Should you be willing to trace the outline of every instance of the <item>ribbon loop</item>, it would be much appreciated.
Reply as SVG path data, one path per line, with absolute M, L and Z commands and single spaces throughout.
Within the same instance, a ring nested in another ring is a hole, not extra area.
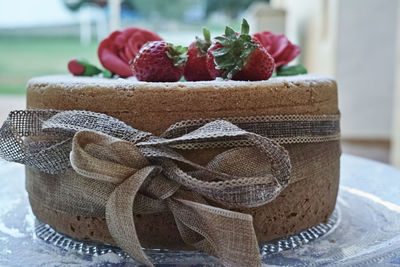
M 181 235 L 184 241 L 200 250 L 204 251 L 219 258 L 224 265 L 229 266 L 261 266 L 258 243 L 253 227 L 251 215 L 231 211 L 181 199 L 171 199 L 168 203 L 171 210 L 174 216 Z
M 142 155 L 137 147 L 133 143 L 126 141 L 104 134 L 85 130 L 77 132 L 73 138 L 72 149 L 70 156 L 71 164 L 72 168 L 79 174 L 91 178 L 116 184 L 118 184 L 128 177 L 134 174 L 137 170 L 149 165 L 149 163 L 146 158 Z
M 133 207 L 136 194 L 139 190 L 140 187 L 146 178 L 154 174 L 154 172 L 159 171 L 158 167 L 150 166 L 138 171 L 115 188 L 115 189 L 111 194 L 106 205 L 106 221 L 111 235 L 118 245 L 136 260 L 149 266 L 153 266 L 143 251 L 138 238 L 135 227 L 133 215 Z

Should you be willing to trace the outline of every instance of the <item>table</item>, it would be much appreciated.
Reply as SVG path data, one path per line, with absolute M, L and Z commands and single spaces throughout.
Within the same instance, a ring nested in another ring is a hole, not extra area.
M 293 239 L 284 239 L 280 241 L 278 249 L 271 253 L 265 253 L 265 245 L 263 255 L 263 262 L 276 266 L 328 266 L 332 265 L 349 266 L 399 266 L 400 262 L 400 171 L 387 165 L 373 161 L 349 155 L 343 155 L 341 159 L 341 178 L 339 194 L 335 214 L 335 223 L 327 233 L 314 240 L 291 244 L 296 248 L 284 249 L 285 244 L 290 243 Z M 38 237 L 38 229 L 43 230 L 43 225 L 37 222 L 29 206 L 26 193 L 24 189 L 24 167 L 20 165 L 6 162 L 0 162 L 0 266 L 73 266 L 138 266 L 132 259 L 123 257 L 123 253 L 112 250 L 100 253 L 84 253 L 86 248 L 81 246 L 79 251 L 72 247 L 73 242 L 66 243 L 64 239 L 54 238 L 56 233 L 51 234 L 47 242 Z M 208 266 L 219 266 L 218 262 L 213 258 L 198 252 L 189 252 L 153 251 L 149 253 L 153 262 L 166 263 L 170 266 L 187 266 L 204 263 Z

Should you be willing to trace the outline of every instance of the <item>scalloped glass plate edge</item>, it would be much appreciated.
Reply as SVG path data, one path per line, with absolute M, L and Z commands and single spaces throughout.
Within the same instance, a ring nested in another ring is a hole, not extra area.
M 58 232 L 49 225 L 41 222 L 36 219 L 35 226 L 35 233 L 38 238 L 61 249 L 75 252 L 82 255 L 95 256 L 103 255 L 109 253 L 114 253 L 125 259 L 129 257 L 126 253 L 116 246 L 94 242 L 77 240 L 68 236 Z M 318 225 L 293 235 L 272 240 L 260 246 L 260 252 L 263 259 L 266 259 L 272 255 L 280 252 L 297 248 L 321 237 L 329 235 L 337 226 L 340 222 L 341 214 L 339 207 L 337 206 L 326 223 L 321 223 Z M 187 257 L 205 255 L 204 253 L 197 251 L 176 251 L 164 249 L 144 249 L 147 255 L 151 258 L 161 256 L 170 260 L 178 254 Z

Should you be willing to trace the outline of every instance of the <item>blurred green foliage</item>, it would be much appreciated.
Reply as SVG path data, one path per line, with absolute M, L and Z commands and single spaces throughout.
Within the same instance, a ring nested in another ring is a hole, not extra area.
M 78 35 L 61 37 L 57 34 L 46 32 L 45 36 L 37 36 L 29 32 L 22 32 L 17 30 L 15 34 L 10 32 L 6 34 L 0 32 L 0 94 L 25 94 L 26 83 L 31 77 L 43 75 L 68 73 L 67 62 L 74 58 L 85 58 L 100 67 L 97 57 L 97 43 L 94 42 L 88 46 L 83 46 L 80 42 Z M 177 28 L 172 29 L 161 27 L 162 33 L 158 32 L 167 40 L 173 40 L 177 42 L 181 39 L 186 41 L 194 39 L 194 35 L 201 35 L 201 26 L 184 22 L 185 11 L 193 9 L 201 9 L 206 17 L 199 24 L 208 27 L 213 35 L 222 33 L 227 23 L 235 29 L 239 29 L 240 21 L 235 19 L 223 22 L 218 20 L 207 20 L 207 17 L 215 12 L 220 12 L 231 18 L 235 18 L 255 0 L 175 0 L 171 1 L 163 0 L 123 0 L 123 6 L 136 12 L 144 18 L 142 27 L 151 29 L 152 24 L 172 20 L 176 22 Z M 105 7 L 106 0 L 64 0 L 65 4 L 72 10 L 77 10 L 85 4 L 94 4 Z M 161 29 L 153 25 L 153 30 Z
M 184 16 L 184 12 L 191 8 L 196 7 L 204 9 L 206 17 L 215 12 L 221 12 L 231 18 L 235 18 L 244 10 L 248 8 L 251 3 L 259 1 L 264 2 L 269 2 L 269 0 L 175 0 L 171 1 L 165 0 L 122 0 L 123 7 L 133 10 L 146 17 L 152 17 L 157 16 L 170 19 L 182 19 Z M 71 10 L 75 11 L 86 4 L 93 4 L 104 7 L 106 3 L 106 0 L 63 0 L 66 6 Z
M 130 3 L 130 7 L 138 12 L 143 15 L 148 17 L 154 14 L 154 13 L 158 13 L 159 16 L 172 19 L 182 19 L 185 11 L 191 8 L 195 7 L 204 8 L 206 17 L 215 12 L 221 12 L 230 17 L 231 18 L 235 18 L 243 11 L 249 7 L 251 3 L 259 1 L 265 2 L 269 2 L 269 0 L 176 0 L 172 1 L 160 0 L 126 0 L 124 1 Z
M 67 8 L 68 8 L 72 11 L 76 11 L 80 9 L 83 6 L 87 4 L 97 5 L 101 7 L 105 7 L 107 4 L 107 0 L 63 0 L 63 1 Z
M 214 12 L 218 11 L 222 12 L 231 18 L 236 18 L 241 12 L 245 10 L 254 2 L 269 2 L 269 0 L 205 0 L 206 4 L 206 14 L 207 16 Z
M 31 77 L 50 74 L 57 74 L 68 73 L 67 63 L 70 59 L 82 57 L 86 58 L 91 62 L 99 66 L 97 55 L 97 44 L 94 43 L 89 46 L 82 46 L 78 37 L 29 37 L 7 36 L 2 35 L 0 39 L 0 94 L 21 94 L 25 93 L 26 83 Z
M 184 15 L 184 11 L 185 11 L 192 7 L 196 5 L 200 1 L 194 0 L 175 0 L 171 1 L 161 0 L 128 0 L 125 2 L 130 2 L 132 7 L 140 14 L 146 17 L 152 17 L 157 16 L 172 19 L 182 19 Z

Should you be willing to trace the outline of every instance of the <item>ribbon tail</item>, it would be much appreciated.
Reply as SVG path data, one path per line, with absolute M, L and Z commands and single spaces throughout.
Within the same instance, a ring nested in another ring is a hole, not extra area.
M 225 266 L 261 266 L 261 257 L 251 215 L 231 211 L 187 200 L 172 198 L 168 200 L 168 204 L 173 214 L 183 240 L 187 243 L 218 258 Z
M 133 213 L 133 204 L 137 193 L 144 180 L 154 172 L 160 170 L 154 166 L 149 166 L 138 171 L 119 185 L 116 188 L 111 194 L 106 205 L 106 220 L 110 233 L 117 244 L 131 257 L 141 263 L 151 266 L 153 265 L 143 251 L 138 238 L 135 227 Z

